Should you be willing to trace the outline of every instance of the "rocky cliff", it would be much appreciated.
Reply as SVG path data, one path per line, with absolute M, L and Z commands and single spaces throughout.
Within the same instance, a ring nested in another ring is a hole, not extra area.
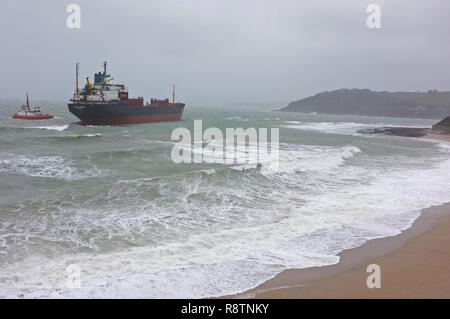
M 450 115 L 443 119 L 443 120 L 432 126 L 432 130 L 433 132 L 450 134 Z

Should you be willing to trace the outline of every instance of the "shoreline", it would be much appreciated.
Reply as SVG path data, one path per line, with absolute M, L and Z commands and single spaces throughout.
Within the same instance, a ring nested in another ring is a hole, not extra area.
M 427 128 L 403 127 L 382 127 L 378 128 L 364 129 L 358 131 L 358 133 L 373 135 L 379 134 L 383 135 L 398 136 L 402 137 L 419 138 L 429 139 L 430 140 L 450 142 L 450 133 L 445 133 L 441 132 L 433 131 L 433 129 Z
M 372 239 L 360 246 L 342 251 L 339 255 L 340 259 L 337 264 L 299 269 L 287 269 L 254 288 L 239 294 L 227 296 L 229 298 L 237 298 L 293 299 L 302 298 L 312 299 L 319 298 L 355 298 L 359 299 L 368 298 L 450 298 L 450 242 L 450 202 L 444 204 L 432 206 L 421 210 L 420 215 L 409 228 L 394 236 Z M 381 288 L 369 289 L 366 285 L 367 277 L 371 274 L 366 271 L 369 264 L 376 264 L 380 266 L 381 272 Z M 450 142 L 450 136 L 428 132 L 421 138 Z
M 450 143 L 450 136 L 449 134 L 445 134 L 435 133 L 431 131 L 427 131 L 424 137 L 422 138 L 433 140 L 443 141 L 448 142 Z
M 411 227 L 394 236 L 372 239 L 360 246 L 339 252 L 340 260 L 337 264 L 300 269 L 288 269 L 254 288 L 240 294 L 226 297 L 233 298 L 295 299 L 300 298 L 312 299 L 324 298 L 450 298 L 450 248 L 448 244 L 450 240 L 450 203 L 432 206 L 421 211 L 421 215 L 416 219 Z M 366 267 L 370 264 L 378 264 L 381 269 L 381 288 L 368 289 L 365 282 L 370 273 L 366 272 Z

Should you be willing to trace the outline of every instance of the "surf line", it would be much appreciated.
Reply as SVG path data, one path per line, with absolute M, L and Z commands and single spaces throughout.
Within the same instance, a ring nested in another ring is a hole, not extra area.
M 237 128 L 226 128 L 225 134 L 219 128 L 213 127 L 207 128 L 204 132 L 202 120 L 194 120 L 194 131 L 192 135 L 190 130 L 184 127 L 179 127 L 173 130 L 171 136 L 171 141 L 178 141 L 173 147 L 171 153 L 171 158 L 174 163 L 206 163 L 229 164 L 243 164 L 260 163 L 265 161 L 269 162 L 272 169 L 279 169 L 279 128 L 270 128 L 270 143 L 268 143 L 268 128 L 262 128 L 257 129 L 252 127 L 245 129 L 241 127 Z

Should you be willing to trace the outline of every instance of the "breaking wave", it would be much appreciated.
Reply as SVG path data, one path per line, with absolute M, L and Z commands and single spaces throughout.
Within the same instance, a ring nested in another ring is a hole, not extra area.
M 52 126 L 40 126 L 22 127 L 25 129 L 41 129 L 48 130 L 61 131 L 59 132 L 66 130 L 71 125 L 56 125 Z
M 61 156 L 30 156 L 11 154 L 1 154 L 0 161 L 0 173 L 16 174 L 34 177 L 51 178 L 65 180 L 74 180 L 87 178 L 101 176 L 101 173 L 93 167 L 88 169 L 75 167 L 70 160 L 68 160 Z
M 82 155 L 74 144 L 51 146 L 65 151 L 58 155 L 18 155 L 0 152 L 0 173 L 54 179 L 58 182 L 48 182 L 44 179 L 31 181 L 44 186 L 45 194 L 29 189 L 33 196 L 4 201 L 0 218 L 0 297 L 89 297 L 198 298 L 233 294 L 254 287 L 285 269 L 328 265 L 338 262 L 340 251 L 360 245 L 369 239 L 394 235 L 411 225 L 422 208 L 448 201 L 450 194 L 450 148 L 418 140 L 414 141 L 395 139 L 389 145 L 376 139 L 353 138 L 353 134 L 363 126 L 384 124 L 367 124 L 352 122 L 352 117 L 341 123 L 324 122 L 304 123 L 286 116 L 279 124 L 321 133 L 336 132 L 347 136 L 310 134 L 309 145 L 295 144 L 303 135 L 294 130 L 288 132 L 292 136 L 280 144 L 279 159 L 272 155 L 258 160 L 253 149 L 237 150 L 238 158 L 248 160 L 248 164 L 173 164 L 170 159 L 170 146 L 175 143 L 158 140 L 157 131 L 144 125 L 125 132 L 114 127 L 97 127 L 87 134 L 85 128 L 75 128 L 78 134 L 53 133 L 36 143 L 35 154 L 40 154 L 46 138 L 88 139 Z M 67 289 L 67 265 L 77 264 L 82 270 L 81 289 Z M 124 132 L 135 137 L 138 142 L 131 144 L 131 139 L 107 139 L 106 136 L 122 136 Z M 7 147 L 18 147 L 17 152 L 23 152 L 23 145 L 12 144 Z M 212 159 L 222 154 L 207 154 L 206 158 Z M 81 182 L 65 182 L 79 179 L 88 179 Z M 270 164 L 279 161 L 276 169 Z M 29 142 L 27 148 L 35 147 Z
M 360 130 L 367 129 L 371 129 L 381 127 L 391 127 L 394 125 L 382 123 L 367 123 L 345 122 L 315 122 L 303 123 L 299 121 L 284 121 L 289 124 L 283 127 L 302 130 L 315 131 L 323 133 L 335 134 L 354 135 L 362 135 L 357 132 Z M 408 125 L 402 125 L 402 127 L 422 127 L 424 126 Z

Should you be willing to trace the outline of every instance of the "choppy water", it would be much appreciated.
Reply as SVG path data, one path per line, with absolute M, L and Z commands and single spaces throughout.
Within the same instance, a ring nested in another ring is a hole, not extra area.
M 434 121 L 284 113 L 245 108 L 212 108 L 187 106 L 182 122 L 109 127 L 79 126 L 63 105 L 41 105 L 43 109 L 56 115 L 56 119 L 41 121 L 24 121 L 9 119 L 19 104 L 2 102 L 0 113 L 0 297 L 204 297 L 236 293 L 255 286 L 287 268 L 332 264 L 338 262 L 337 254 L 344 249 L 357 246 L 372 238 L 394 235 L 411 225 L 421 209 L 450 200 L 450 148 L 443 143 L 399 137 L 365 136 L 356 133 L 361 128 L 391 125 L 429 126 Z M 280 170 L 275 172 L 263 166 L 261 170 L 226 164 L 173 164 L 170 155 L 173 144 L 169 137 L 174 128 L 184 126 L 192 129 L 194 119 L 203 119 L 203 127 L 280 127 Z M 81 288 L 67 288 L 67 268 L 72 263 L 81 268 Z

